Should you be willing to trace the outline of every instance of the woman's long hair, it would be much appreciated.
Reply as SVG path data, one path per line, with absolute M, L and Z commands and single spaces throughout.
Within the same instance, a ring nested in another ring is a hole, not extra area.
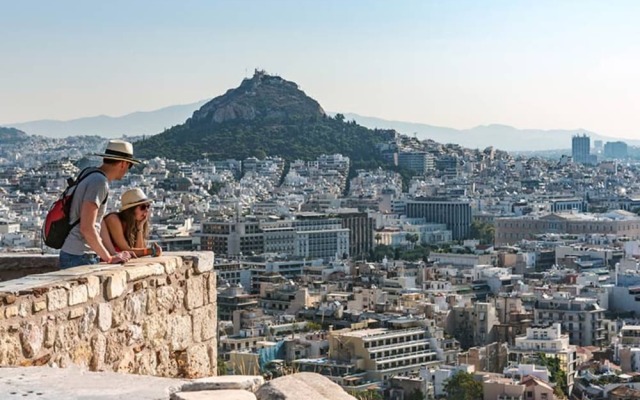
M 135 218 L 135 210 L 138 206 L 132 207 L 118 213 L 119 218 L 123 225 L 124 235 L 127 242 L 131 248 L 134 248 L 138 231 L 137 226 L 137 222 Z M 143 236 L 144 240 L 143 247 L 146 246 L 146 241 L 148 237 L 149 233 L 149 224 L 148 219 L 146 219 L 142 228 Z

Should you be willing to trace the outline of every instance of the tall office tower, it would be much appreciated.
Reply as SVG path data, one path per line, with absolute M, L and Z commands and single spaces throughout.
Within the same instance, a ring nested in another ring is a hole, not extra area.
M 575 162 L 584 164 L 590 162 L 590 137 L 585 134 L 581 135 L 576 135 L 572 137 L 572 157 Z
M 447 229 L 452 231 L 452 236 L 454 240 L 460 240 L 468 238 L 470 234 L 472 217 L 471 207 L 470 202 L 445 199 L 427 198 L 420 198 L 407 201 L 406 208 L 406 215 L 410 218 L 425 218 L 428 223 L 438 223 L 447 225 Z
M 628 147 L 626 143 L 621 141 L 617 141 L 615 142 L 607 142 L 604 147 L 604 157 L 612 159 L 623 159 L 627 158 L 628 152 Z

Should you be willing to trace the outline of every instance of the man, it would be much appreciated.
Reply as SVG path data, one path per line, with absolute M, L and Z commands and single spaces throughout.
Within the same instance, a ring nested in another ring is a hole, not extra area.
M 75 187 L 69 215 L 71 222 L 81 220 L 70 232 L 61 248 L 59 260 L 60 269 L 70 268 L 82 265 L 95 264 L 102 261 L 112 264 L 127 262 L 131 258 L 131 254 L 127 252 L 121 252 L 113 254 L 114 250 L 109 251 L 105 246 L 100 237 L 100 227 L 106 208 L 106 201 L 109 191 L 109 182 L 122 179 L 131 166 L 140 162 L 133 158 L 133 147 L 131 143 L 119 140 L 111 140 L 103 154 L 94 154 L 103 158 L 102 166 L 84 172 L 84 176 L 91 171 L 98 171 L 90 174 Z

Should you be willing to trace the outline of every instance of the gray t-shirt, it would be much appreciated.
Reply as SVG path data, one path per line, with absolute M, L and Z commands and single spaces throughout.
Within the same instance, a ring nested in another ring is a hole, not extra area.
M 105 175 L 95 171 L 76 186 L 70 209 L 70 223 L 72 224 L 79 219 L 82 206 L 83 203 L 87 201 L 95 203 L 98 207 L 98 213 L 95 226 L 98 232 L 100 231 L 100 225 L 106 210 L 106 202 L 104 202 L 109 192 L 109 184 Z M 80 231 L 80 224 L 77 224 L 71 231 L 67 237 L 61 250 L 67 253 L 77 255 L 81 255 L 92 250 L 87 244 L 83 236 Z M 84 175 L 91 171 L 87 170 Z

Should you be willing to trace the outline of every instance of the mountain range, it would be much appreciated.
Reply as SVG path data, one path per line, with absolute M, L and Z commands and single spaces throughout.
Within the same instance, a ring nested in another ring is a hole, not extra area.
M 455 143 L 465 147 L 482 149 L 488 146 L 507 151 L 543 151 L 571 148 L 571 137 L 576 134 L 588 134 L 592 140 L 613 141 L 623 141 L 630 145 L 640 146 L 640 141 L 608 137 L 585 129 L 561 130 L 520 129 L 505 125 L 495 124 L 480 126 L 463 130 L 420 123 L 388 120 L 351 113 L 342 113 L 347 119 L 369 128 L 392 129 L 409 136 L 415 136 L 421 140 L 430 139 L 442 143 Z M 29 134 L 50 137 L 61 137 L 85 135 L 96 135 L 109 138 L 128 136 L 154 135 L 185 122 L 190 117 L 198 118 L 198 110 L 209 101 L 203 100 L 194 103 L 170 106 L 151 111 L 136 112 L 118 117 L 101 115 L 64 121 L 54 120 L 38 120 L 29 122 L 2 124 L 2 126 L 16 128 Z M 329 111 L 329 115 L 337 114 Z
M 18 123 L 0 124 L 6 127 L 12 127 L 33 135 L 60 138 L 71 136 L 94 135 L 110 138 L 118 138 L 124 135 L 131 136 L 152 135 L 183 122 L 192 115 L 193 111 L 203 105 L 207 100 L 183 105 L 174 105 L 151 111 L 135 112 L 118 117 L 114 117 L 103 115 L 63 121 L 57 120 L 40 120 Z

